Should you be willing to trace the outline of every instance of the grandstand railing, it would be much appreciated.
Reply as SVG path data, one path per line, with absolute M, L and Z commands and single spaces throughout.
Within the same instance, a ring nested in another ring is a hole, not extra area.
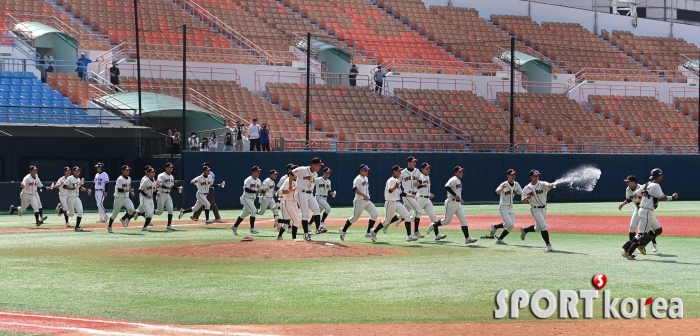
M 381 64 L 382 68 L 396 72 L 421 73 L 451 75 L 480 76 L 495 76 L 497 72 L 510 71 L 510 64 L 500 63 L 485 63 L 452 61 L 440 61 L 419 59 L 397 58 L 392 58 L 386 60 Z M 527 79 L 520 71 L 516 71 L 516 78 L 522 81 Z M 376 68 L 369 73 L 373 77 Z
M 208 66 L 193 66 L 187 65 L 187 78 L 192 80 L 196 79 L 201 80 L 221 80 L 234 81 L 240 83 L 240 76 L 235 68 L 216 68 Z M 182 78 L 182 66 L 176 65 L 144 65 L 142 62 L 141 69 L 142 84 L 145 78 L 170 78 L 175 79 Z M 136 62 L 123 62 L 119 64 L 120 72 L 129 71 L 134 74 L 126 77 L 136 77 Z M 168 76 L 164 76 L 167 72 Z
M 503 92 L 510 92 L 510 81 L 506 80 L 502 80 L 498 81 L 487 81 L 487 91 L 486 100 L 493 101 L 498 99 L 497 94 Z M 529 92 L 524 86 L 525 82 L 519 82 L 515 81 L 514 85 L 515 93 L 525 93 Z M 556 83 L 541 83 L 542 85 L 553 84 L 558 84 Z M 565 85 L 561 84 L 561 85 L 565 90 Z M 529 83 L 535 83 L 534 81 Z
M 655 82 L 682 83 L 688 83 L 688 78 L 682 71 L 666 70 L 654 70 L 654 71 L 642 69 L 622 69 L 600 68 L 584 68 L 579 71 L 574 76 L 569 79 L 567 84 L 569 88 L 573 88 L 578 82 L 585 81 L 613 81 L 636 82 Z
M 646 96 L 653 97 L 657 100 L 659 100 L 659 93 L 655 86 L 639 86 L 604 84 L 589 84 L 585 83 L 580 86 L 579 93 L 579 101 L 589 101 L 589 96 L 594 95 L 623 96 Z
M 674 104 L 674 98 L 698 98 L 700 93 L 698 91 L 698 86 L 692 87 L 674 87 L 669 89 L 670 104 Z
M 394 92 L 395 89 L 419 89 L 456 90 L 462 90 L 477 93 L 476 86 L 472 80 L 467 78 L 454 78 L 432 77 L 419 77 L 397 76 L 387 76 L 384 80 L 384 89 Z
M 0 124 L 28 124 L 37 125 L 88 124 L 110 124 L 116 121 L 126 121 L 138 124 L 138 116 L 135 117 L 122 110 L 118 110 L 123 116 L 118 116 L 113 114 L 106 109 L 100 108 L 80 108 L 37 106 L 26 106 L 0 105 Z M 75 113 L 81 112 L 80 115 Z M 63 113 L 56 113 L 60 111 Z
M 301 84 L 306 84 L 306 72 L 281 71 L 265 70 L 257 70 L 255 73 L 255 90 L 258 92 L 266 92 L 266 83 L 278 83 Z M 311 84 L 349 85 L 349 74 L 345 73 L 318 73 L 310 72 L 310 78 Z M 370 81 L 370 77 L 366 75 L 357 75 L 356 80 L 357 87 L 369 87 L 375 83 Z

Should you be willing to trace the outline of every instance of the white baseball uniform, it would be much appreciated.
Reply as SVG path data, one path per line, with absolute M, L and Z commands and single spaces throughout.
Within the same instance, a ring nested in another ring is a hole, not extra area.
M 433 204 L 430 198 L 430 176 L 422 174 L 419 176 L 419 180 L 423 186 L 423 187 L 417 189 L 418 194 L 418 198 L 419 212 L 415 214 L 415 218 L 420 218 L 423 211 L 428 215 L 432 223 L 437 222 L 437 218 L 435 214 Z
M 143 209 L 145 213 L 145 218 L 152 218 L 154 214 L 154 199 L 156 188 L 157 180 L 146 177 L 142 179 L 139 188 L 139 196 L 140 204 L 143 205 Z
M 114 197 L 114 204 L 111 219 L 114 220 L 120 212 L 122 207 L 126 207 L 128 215 L 134 215 L 135 209 L 133 203 L 129 197 L 129 190 L 131 187 L 131 177 L 129 176 L 125 177 L 121 174 L 117 179 L 115 188 Z M 119 191 L 120 188 L 124 191 Z
M 274 198 L 275 192 L 275 181 L 268 177 L 262 183 L 262 187 L 261 189 L 263 193 L 259 198 L 260 208 L 257 213 L 259 215 L 264 215 L 268 208 L 272 210 L 274 217 L 278 217 L 277 203 Z
M 213 185 L 213 177 L 210 175 L 205 176 L 202 174 L 193 179 L 190 183 L 197 187 L 196 198 L 196 202 L 192 210 L 196 211 L 204 206 L 205 210 L 209 210 L 211 205 L 207 199 L 207 195 L 211 186 Z
M 320 209 L 317 201 L 313 194 L 314 184 L 317 177 L 317 173 L 311 171 L 311 167 L 307 166 L 299 167 L 292 171 L 297 178 L 297 189 L 299 204 L 302 215 L 302 220 L 310 220 L 309 211 L 311 210 L 314 216 L 320 215 Z
M 96 202 L 98 208 L 99 218 L 100 221 L 107 221 L 108 219 L 107 213 L 103 203 L 106 196 L 106 188 L 109 181 L 108 173 L 102 172 L 95 174 L 94 181 L 95 196 Z
M 139 213 L 145 213 L 144 205 L 141 199 L 141 196 L 139 192 L 139 201 L 140 201 L 139 205 L 136 210 L 138 214 Z M 139 189 L 140 187 L 143 183 L 145 179 L 149 179 L 148 178 L 145 174 L 140 181 L 139 185 Z
M 82 180 L 72 175 L 67 178 L 66 177 L 65 186 L 73 188 L 76 190 L 72 190 L 60 188 L 66 190 L 67 194 L 67 199 L 68 207 L 65 209 L 70 217 L 77 215 L 77 217 L 82 217 L 83 213 L 83 207 L 82 202 L 79 197 L 80 189 L 82 186 Z
M 394 215 L 394 214 L 398 214 L 404 221 L 409 221 L 410 215 L 408 211 L 404 205 L 400 201 L 401 184 L 402 184 L 400 180 L 391 176 L 387 181 L 384 189 L 385 207 L 386 212 L 384 220 L 381 222 L 388 226 L 390 224 L 386 221 L 391 219 Z M 399 183 L 399 188 L 397 188 L 392 191 L 389 190 L 393 188 Z
M 504 225 L 506 230 L 511 231 L 514 229 L 515 221 L 515 215 L 513 210 L 513 206 L 514 200 L 516 194 L 522 196 L 523 191 L 521 187 L 517 181 L 514 181 L 513 185 L 510 185 L 508 181 L 504 181 L 499 187 L 499 188 L 504 185 L 506 186 L 500 191 L 499 211 L 502 217 Z
M 290 193 L 284 194 L 283 193 L 281 197 L 283 201 L 282 203 L 283 207 L 282 209 L 283 217 L 290 220 L 290 225 L 298 228 L 301 223 L 298 211 L 298 195 L 295 191 Z M 290 190 L 296 183 L 290 179 L 286 179 L 279 190 Z
M 284 184 L 289 177 L 288 173 L 287 175 L 282 176 L 278 182 L 277 185 L 278 190 L 277 191 L 277 195 L 280 203 L 279 208 L 282 209 L 284 208 L 284 198 L 283 198 L 281 193 L 281 189 Z M 288 219 L 284 211 L 282 211 L 281 214 L 281 218 L 285 220 Z
M 243 219 L 250 215 L 254 218 L 258 211 L 255 206 L 255 199 L 258 194 L 262 188 L 262 184 L 259 178 L 254 178 L 250 176 L 244 180 L 243 191 L 240 201 L 243 207 L 242 212 L 238 217 Z M 246 191 L 247 188 L 254 191 L 253 193 Z
M 406 221 L 412 220 L 414 218 L 420 218 L 420 214 L 421 212 L 419 203 L 417 198 L 407 197 L 409 195 L 417 195 L 418 190 L 417 185 L 419 181 L 421 173 L 419 169 L 415 168 L 411 170 L 404 168 L 401 173 L 400 177 L 401 185 L 403 192 L 407 195 L 402 198 L 406 209 L 413 213 L 413 218 L 402 218 Z
M 552 188 L 552 184 L 544 181 L 539 181 L 533 185 L 532 183 L 528 184 L 522 191 L 522 195 L 532 196 L 528 201 L 531 207 L 531 213 L 536 222 L 535 225 L 535 231 L 545 231 L 548 229 L 546 219 L 547 194 Z
M 650 182 L 643 187 L 642 198 L 640 202 L 640 207 L 638 211 L 639 215 L 639 226 L 638 230 L 639 234 L 645 233 L 651 230 L 658 230 L 661 226 L 653 211 L 657 208 L 659 199 L 665 196 L 659 184 L 654 182 Z
M 329 194 L 332 190 L 331 185 L 331 181 L 322 177 L 320 177 L 315 180 L 315 187 L 316 201 L 318 202 L 319 206 L 323 208 L 325 213 L 328 214 L 331 212 L 331 208 L 327 200 L 329 196 Z
M 635 206 L 632 216 L 630 220 L 629 233 L 636 233 L 638 227 L 640 222 L 639 217 L 639 212 L 640 204 L 642 197 L 642 193 L 644 189 L 643 185 L 637 183 L 637 187 L 635 190 L 631 190 L 628 186 L 625 191 L 626 195 L 626 199 L 629 203 L 633 203 Z
M 457 197 L 461 198 L 462 187 L 461 180 L 457 176 L 453 176 L 453 177 L 449 179 L 445 186 L 450 188 L 456 194 L 454 196 L 448 192 L 447 194 L 447 198 L 445 202 L 445 216 L 443 220 L 441 220 L 442 225 L 446 225 L 450 223 L 452 219 L 455 214 L 460 222 L 461 226 L 467 226 L 467 221 L 465 213 L 462 206 Z
M 30 204 L 35 212 L 39 212 L 42 206 L 38 192 L 40 188 L 44 187 L 38 175 L 38 174 L 34 177 L 31 176 L 31 174 L 27 174 L 23 179 L 21 183 L 24 187 L 20 193 L 21 202 L 20 207 L 17 212 L 21 213 L 24 212 Z
M 173 190 L 175 182 L 175 178 L 170 174 L 164 172 L 157 175 L 157 182 L 160 186 L 157 190 L 157 207 L 155 211 L 155 215 L 159 215 L 163 214 L 165 208 L 167 210 L 169 215 L 173 215 L 173 202 L 170 194 Z
M 67 192 L 68 190 L 61 187 L 65 184 L 67 177 L 63 176 L 59 178 L 55 184 L 55 188 L 58 188 L 58 194 L 59 200 L 63 209 L 67 212 L 69 208 L 68 205 L 67 199 L 68 195 Z
M 364 201 L 363 197 L 356 193 L 353 202 L 353 216 L 347 220 L 352 224 L 359 219 L 362 212 L 366 210 L 370 215 L 370 220 L 376 220 L 378 214 L 375 205 L 369 200 Z M 368 178 L 358 175 L 353 181 L 353 187 L 362 193 L 369 197 L 368 189 L 369 185 Z

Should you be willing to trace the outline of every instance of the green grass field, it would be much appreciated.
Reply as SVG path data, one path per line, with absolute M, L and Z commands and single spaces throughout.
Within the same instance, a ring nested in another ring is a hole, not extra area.
M 205 226 L 181 226 L 177 232 L 162 232 L 163 226 L 158 224 L 151 232 L 141 232 L 142 219 L 126 230 L 116 223 L 114 235 L 102 228 L 83 233 L 40 229 L 62 226 L 62 219 L 50 214 L 48 224 L 29 232 L 2 233 L 5 229 L 34 228 L 32 214 L 21 216 L 0 216 L 0 309 L 183 324 L 250 324 L 436 322 L 490 321 L 493 315 L 495 293 L 502 289 L 524 289 L 532 293 L 539 289 L 591 289 L 590 278 L 597 273 L 606 273 L 613 297 L 681 297 L 685 303 L 685 317 L 700 317 L 700 262 L 697 257 L 698 237 L 659 237 L 660 253 L 641 256 L 637 262 L 620 258 L 620 247 L 626 238 L 625 228 L 617 235 L 596 234 L 552 233 L 552 241 L 556 252 L 546 253 L 539 233 L 530 234 L 524 243 L 516 232 L 505 238 L 510 246 L 496 246 L 492 239 L 465 246 L 461 231 L 454 224 L 440 231 L 449 237 L 438 244 L 430 236 L 414 243 L 406 242 L 404 227 L 391 227 L 388 235 L 379 234 L 376 246 L 406 251 L 401 255 L 356 258 L 258 259 L 236 258 L 232 259 L 182 258 L 121 253 L 113 250 L 131 247 L 225 243 L 240 240 L 229 231 L 229 225 Z M 616 203 L 586 203 L 582 204 L 550 204 L 549 215 L 629 216 L 631 208 L 619 213 Z M 656 216 L 680 216 L 697 218 L 700 202 L 670 202 L 662 204 Z M 366 221 L 362 220 L 349 230 L 345 243 L 372 244 L 364 235 Z M 259 219 L 257 226 L 261 231 L 256 240 L 274 240 L 276 233 L 265 219 Z M 495 205 L 465 206 L 468 215 L 498 213 Z M 335 227 L 328 234 L 314 237 L 318 240 L 339 241 Z M 330 217 L 347 218 L 351 209 L 336 208 Z M 234 219 L 240 211 L 227 210 L 222 212 L 223 219 Z M 84 218 L 83 225 L 94 225 L 97 214 L 91 213 Z M 473 238 L 486 234 L 485 230 L 471 230 Z M 516 212 L 526 214 L 528 207 L 518 206 Z M 597 306 L 593 312 L 600 317 L 601 308 Z M 247 220 L 240 226 L 247 232 Z

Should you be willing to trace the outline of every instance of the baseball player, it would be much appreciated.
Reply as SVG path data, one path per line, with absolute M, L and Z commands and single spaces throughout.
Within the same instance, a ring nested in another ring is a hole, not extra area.
M 83 230 L 80 226 L 83 214 L 83 207 L 79 195 L 80 191 L 87 192 L 89 197 L 91 194 L 91 190 L 83 187 L 84 179 L 80 178 L 81 169 L 77 166 L 72 168 L 72 175 L 67 178 L 61 188 L 67 190 L 67 202 L 68 206 L 66 211 L 68 212 L 70 217 L 77 215 L 74 231 L 78 232 L 82 232 Z
M 629 233 L 629 241 L 632 241 L 636 235 L 639 224 L 639 219 L 638 210 L 642 197 L 641 193 L 645 190 L 642 185 L 638 184 L 636 176 L 630 174 L 624 181 L 629 186 L 626 189 L 626 199 L 617 207 L 620 211 L 626 204 L 633 203 L 635 204 L 636 208 L 633 212 L 630 222 Z M 658 246 L 654 236 L 652 239 L 653 248 L 653 252 L 658 252 Z M 646 254 L 645 247 L 640 245 L 638 248 L 642 254 Z
M 526 186 L 522 191 L 522 195 L 526 195 L 520 201 L 523 203 L 529 202 L 531 207 L 531 213 L 537 224 L 521 228 L 521 240 L 525 240 L 526 234 L 530 232 L 540 231 L 543 239 L 546 245 L 547 251 L 553 251 L 552 247 L 550 243 L 546 220 L 547 193 L 552 189 L 556 188 L 558 184 L 540 181 L 540 172 L 537 170 L 531 170 L 529 173 L 531 183 Z
M 139 188 L 139 199 L 140 203 L 143 207 L 144 211 L 145 222 L 142 228 L 142 231 L 148 231 L 148 227 L 153 218 L 154 212 L 154 199 L 156 189 L 161 186 L 157 182 L 155 178 L 155 169 L 151 167 L 146 171 L 146 176 L 141 181 Z
M 106 223 L 108 219 L 107 213 L 103 203 L 108 193 L 107 188 L 109 180 L 108 174 L 104 172 L 104 163 L 98 162 L 95 166 L 97 172 L 96 173 L 94 179 L 94 185 L 93 185 L 95 196 L 96 202 L 98 209 L 99 218 L 98 223 Z
M 63 185 L 68 177 L 71 176 L 71 167 L 64 167 L 63 170 L 64 175 L 60 178 L 56 182 L 54 187 L 58 189 L 59 202 L 55 209 L 56 213 L 59 217 L 63 215 L 65 219 L 65 227 L 71 227 L 69 223 L 68 211 L 64 209 L 68 209 L 67 196 L 67 189 L 62 188 Z
M 157 176 L 157 183 L 158 187 L 157 192 L 157 207 L 155 211 L 155 215 L 161 215 L 164 211 L 164 207 L 168 212 L 168 221 L 166 229 L 171 231 L 176 230 L 172 227 L 173 209 L 173 202 L 170 193 L 173 191 L 176 181 L 172 174 L 174 167 L 173 163 L 167 162 L 164 167 L 165 171 Z M 176 188 L 182 194 L 183 185 Z
M 294 173 L 291 172 L 299 166 L 297 166 L 291 163 L 287 165 L 287 174 L 281 177 L 279 182 L 277 184 L 277 189 L 278 187 L 277 194 L 279 200 L 280 200 L 279 204 L 279 208 L 282 209 L 284 208 L 284 197 L 282 197 L 281 188 L 286 180 Z M 290 218 L 286 217 L 285 211 L 281 211 L 281 219 L 278 220 L 277 230 L 285 227 L 289 227 L 291 222 Z M 297 205 L 298 208 L 298 202 Z M 291 235 L 291 229 L 290 232 Z
M 36 226 L 40 226 L 47 218 L 43 213 L 42 206 L 38 192 L 42 189 L 52 190 L 53 186 L 45 187 L 42 183 L 37 174 L 39 169 L 33 165 L 29 167 L 29 173 L 23 179 L 20 185 L 21 190 L 20 195 L 21 201 L 19 209 L 13 205 L 10 206 L 10 215 L 13 215 L 17 211 L 20 217 L 30 204 L 34 211 L 36 222 Z
M 141 195 L 139 192 L 139 201 L 140 201 L 139 205 L 136 210 L 133 220 L 137 220 L 139 216 L 144 216 L 145 218 L 145 210 L 143 202 L 141 202 Z M 149 165 L 144 166 L 144 175 L 141 180 L 139 184 L 140 186 L 143 182 L 143 180 L 148 179 L 148 171 L 153 168 Z
M 320 227 L 316 233 L 318 234 L 327 232 L 327 229 L 325 225 L 325 220 L 330 213 L 331 212 L 331 208 L 327 200 L 329 196 L 330 197 L 336 197 L 336 192 L 332 190 L 331 186 L 331 182 L 329 178 L 332 172 L 331 168 L 325 167 L 322 170 L 323 176 L 316 179 L 315 182 L 315 189 L 316 199 L 318 203 L 324 210 L 322 217 L 320 221 Z
M 418 187 L 420 184 L 419 180 L 421 173 L 416 167 L 417 160 L 414 156 L 409 156 L 406 161 L 407 163 L 407 167 L 401 171 L 400 179 L 401 181 L 401 186 L 403 190 L 402 199 L 406 209 L 413 213 L 413 217 L 409 218 L 403 218 L 405 221 L 414 221 L 414 231 L 413 236 L 420 238 L 424 237 L 419 231 L 419 226 L 421 211 L 418 201 Z
M 663 176 L 662 169 L 656 168 L 651 171 L 650 181 L 643 186 L 642 197 L 639 208 L 639 223 L 638 234 L 632 240 L 627 242 L 623 247 L 622 256 L 628 259 L 635 260 L 635 256 L 631 253 L 640 246 L 645 246 L 654 238 L 662 234 L 662 228 L 654 213 L 659 201 L 671 201 L 679 198 L 677 192 L 669 196 L 664 194 L 660 186 Z
M 407 241 L 415 241 L 419 239 L 412 233 L 410 215 L 408 211 L 400 201 L 402 196 L 401 189 L 403 182 L 403 174 L 402 169 L 399 165 L 392 166 L 392 176 L 387 181 L 384 189 L 385 205 L 386 212 L 384 220 L 380 222 L 376 228 L 371 231 L 371 238 L 373 242 L 376 242 L 376 232 L 384 227 L 384 221 L 391 216 L 398 214 L 405 222 L 405 226 L 407 234 Z M 413 198 L 415 201 L 416 195 L 406 195 L 407 198 Z
M 515 179 L 517 176 L 517 171 L 510 169 L 506 172 L 507 180 L 500 184 L 495 191 L 495 195 L 500 196 L 499 209 L 503 222 L 498 224 L 491 224 L 491 228 L 490 233 L 482 238 L 494 239 L 498 229 L 505 229 L 494 243 L 502 245 L 508 245 L 502 240 L 514 229 L 515 221 L 515 215 L 513 210 L 513 206 L 515 195 L 522 195 L 523 190 L 519 184 Z
M 185 209 L 180 209 L 179 220 L 183 217 L 185 213 L 194 212 L 204 206 L 206 224 L 214 223 L 209 218 L 210 203 L 206 197 L 212 186 L 224 188 L 225 182 L 218 184 L 214 184 L 213 176 L 209 175 L 210 167 L 206 165 L 202 167 L 202 174 L 194 178 L 189 184 L 196 186 L 197 190 L 196 195 L 196 202 L 193 207 Z
M 437 222 L 431 224 L 427 231 L 429 234 L 432 230 L 436 230 L 436 240 L 439 230 L 438 232 L 440 226 L 449 224 L 454 216 L 456 215 L 460 222 L 462 231 L 465 238 L 465 244 L 475 243 L 478 239 L 470 238 L 469 233 L 466 216 L 462 207 L 463 203 L 463 199 L 461 198 L 462 186 L 461 179 L 463 176 L 463 168 L 459 166 L 453 167 L 453 176 L 448 181 L 445 186 L 445 190 L 447 191 L 447 198 L 445 202 L 445 217 Z
M 276 185 L 275 184 L 275 180 L 277 179 L 278 173 L 276 170 L 270 170 L 268 177 L 262 183 L 262 193 L 259 197 L 260 208 L 256 214 L 263 216 L 268 208 L 272 210 L 274 219 L 274 227 L 277 228 L 279 223 L 278 205 L 274 198 Z
M 126 208 L 126 213 L 121 217 L 120 221 L 123 227 L 127 227 L 131 218 L 133 218 L 135 214 L 135 209 L 133 203 L 129 197 L 134 195 L 134 190 L 131 186 L 131 177 L 129 176 L 131 168 L 124 164 L 121 168 L 121 175 L 117 178 L 114 196 L 114 204 L 112 214 L 109 219 L 108 228 L 108 232 L 112 234 L 112 224 L 121 210 L 122 207 Z
M 431 165 L 425 161 L 421 166 L 421 174 L 419 177 L 419 181 L 420 185 L 417 187 L 418 191 L 418 201 L 420 213 L 425 212 L 429 217 L 431 224 L 428 229 L 427 234 L 434 230 L 436 235 L 435 240 L 440 240 L 446 238 L 447 236 L 438 232 L 433 224 L 433 223 L 437 222 L 437 218 L 435 214 L 433 205 L 431 200 L 435 197 L 430 191 L 430 186 L 431 184 L 429 175 L 431 171 Z
M 211 187 L 207 195 L 207 199 L 210 203 L 210 209 L 214 215 L 214 223 L 223 223 L 224 221 L 222 220 L 218 211 L 218 207 L 216 203 L 215 191 L 215 187 Z M 203 207 L 195 210 L 193 214 L 190 218 L 194 221 L 197 221 L 203 210 Z M 212 167 L 209 162 L 204 162 L 201 166 L 207 166 L 211 169 Z M 212 180 L 215 180 L 215 175 L 210 169 L 209 174 L 212 178 Z M 220 185 L 225 185 L 225 181 L 223 181 Z M 210 222 L 206 224 L 211 224 Z
M 288 224 L 292 235 L 292 239 L 296 239 L 299 224 L 301 223 L 298 212 L 298 195 L 296 192 L 296 185 L 297 177 L 291 173 L 288 178 L 284 182 L 280 188 L 281 197 L 283 201 L 281 204 L 283 204 L 282 211 L 283 217 L 287 219 L 284 223 L 280 222 L 279 230 L 277 240 L 283 240 L 283 234 Z M 305 235 L 306 240 L 307 235 Z
M 376 221 L 377 216 L 377 211 L 375 205 L 371 202 L 368 189 L 369 185 L 368 178 L 367 176 L 370 168 L 366 164 L 361 164 L 358 169 L 359 173 L 353 181 L 353 190 L 355 194 L 353 202 L 353 216 L 347 220 L 344 226 L 339 232 L 341 240 L 344 240 L 346 232 L 352 224 L 358 220 L 363 211 L 367 211 L 370 215 L 367 232 L 366 236 L 371 237 L 371 231 Z
M 320 159 L 316 157 L 311 160 L 311 166 L 302 166 L 295 168 L 292 172 L 297 178 L 297 186 L 298 200 L 301 211 L 302 228 L 305 234 L 305 239 L 310 240 L 310 234 L 307 238 L 310 224 L 316 224 L 316 232 L 320 232 L 320 224 L 321 220 L 319 204 L 313 194 L 313 190 L 315 185 L 315 181 L 318 177 L 317 173 L 320 171 L 323 164 Z M 309 221 L 309 211 L 313 212 L 313 217 Z
M 235 235 L 239 234 L 236 230 L 246 216 L 250 215 L 250 234 L 257 234 L 260 232 L 254 227 L 256 218 L 257 210 L 254 203 L 257 196 L 262 193 L 262 183 L 259 178 L 261 170 L 258 166 L 253 166 L 251 170 L 251 176 L 250 176 L 244 180 L 243 193 L 240 198 L 240 201 L 243 207 L 241 214 L 238 217 L 234 225 L 230 226 Z

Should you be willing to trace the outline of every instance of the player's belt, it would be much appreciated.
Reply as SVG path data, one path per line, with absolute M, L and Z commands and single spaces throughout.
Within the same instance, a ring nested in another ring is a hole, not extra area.
M 167 194 L 171 192 L 169 191 L 160 191 L 160 193 L 164 193 Z
M 104 192 L 106 190 L 104 189 L 95 189 L 96 191 L 100 191 Z
M 532 208 L 541 209 L 546 208 L 546 206 L 532 206 Z
M 307 193 L 308 194 L 312 194 L 312 191 L 301 190 L 300 192 Z
M 408 194 L 412 194 L 415 195 L 418 193 L 416 192 L 409 191 Z
M 419 197 L 426 198 L 430 198 L 430 196 L 427 196 L 419 195 Z
M 322 195 L 316 195 L 316 197 L 328 198 L 326 197 L 328 196 Z
M 400 202 L 400 200 L 387 200 L 387 202 Z
M 208 193 L 199 193 L 202 195 L 208 195 Z

